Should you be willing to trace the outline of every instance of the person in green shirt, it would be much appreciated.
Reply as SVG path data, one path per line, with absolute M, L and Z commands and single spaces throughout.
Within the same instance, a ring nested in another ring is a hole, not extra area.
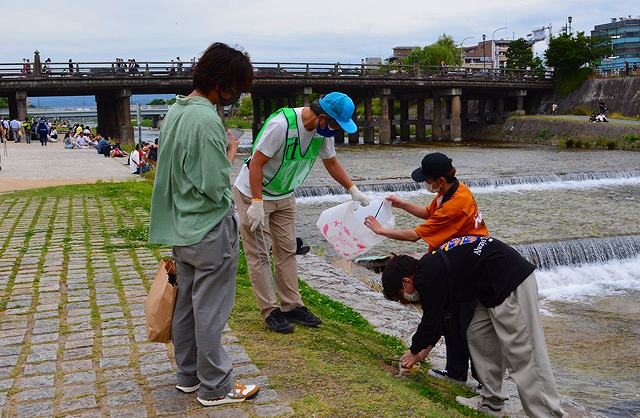
M 198 391 L 197 398 L 202 405 L 209 406 L 242 401 L 256 395 L 259 389 L 258 385 L 243 385 L 234 381 L 232 363 L 221 343 L 221 336 L 233 306 L 239 247 L 239 223 L 232 203 L 230 178 L 231 164 L 237 150 L 238 142 L 230 131 L 226 133 L 214 106 L 225 106 L 235 103 L 243 92 L 250 90 L 253 69 L 248 57 L 240 51 L 221 43 L 213 43 L 203 54 L 193 71 L 193 92 L 187 96 L 179 96 L 166 115 L 160 134 L 156 177 L 152 198 L 149 243 L 171 245 L 178 273 L 178 291 L 172 325 L 172 336 L 177 367 L 177 389 L 186 393 Z

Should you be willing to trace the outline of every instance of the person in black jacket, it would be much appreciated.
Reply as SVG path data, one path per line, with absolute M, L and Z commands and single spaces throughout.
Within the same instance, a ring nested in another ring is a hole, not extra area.
M 501 416 L 507 398 L 501 390 L 506 366 L 517 386 L 524 410 L 530 417 L 562 417 L 567 415 L 561 408 L 559 397 L 548 356 L 539 314 L 537 284 L 534 273 L 535 267 L 511 247 L 496 239 L 489 237 L 468 236 L 463 238 L 455 238 L 419 260 L 403 255 L 392 258 L 386 266 L 382 278 L 385 298 L 396 301 L 419 298 L 423 311 L 422 319 L 412 339 L 411 347 L 402 357 L 402 367 L 409 368 L 426 358 L 452 320 L 450 307 L 461 302 L 477 299 L 479 303 L 467 332 L 468 345 L 481 386 L 480 395 L 469 399 L 458 396 L 456 402 L 491 415 Z

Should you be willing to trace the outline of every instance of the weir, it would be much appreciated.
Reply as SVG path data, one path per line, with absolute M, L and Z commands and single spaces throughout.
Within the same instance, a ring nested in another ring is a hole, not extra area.
M 575 173 L 528 176 L 522 176 L 503 178 L 483 178 L 477 179 L 460 177 L 460 181 L 472 188 L 479 187 L 495 187 L 515 185 L 538 184 L 554 182 L 576 182 L 594 180 L 619 179 L 625 179 L 640 178 L 640 170 L 634 170 L 630 171 L 618 171 Z M 369 192 L 387 192 L 391 193 L 400 192 L 410 192 L 422 190 L 426 190 L 422 184 L 411 181 L 401 181 L 403 182 L 385 183 L 361 183 L 357 185 L 362 191 Z M 345 194 L 345 189 L 339 185 L 333 185 L 329 186 L 309 186 L 296 189 L 296 195 L 298 198 L 303 197 L 317 197 L 329 195 L 341 195 Z

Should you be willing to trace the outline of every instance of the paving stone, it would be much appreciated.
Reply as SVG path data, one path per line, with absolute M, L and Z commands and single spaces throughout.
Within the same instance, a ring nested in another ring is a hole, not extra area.
M 97 406 L 96 400 L 94 396 L 86 396 L 81 398 L 71 399 L 66 399 L 61 401 L 59 406 L 62 412 L 66 412 L 81 409 L 89 408 L 93 408 Z
M 23 373 L 26 376 L 30 375 L 45 374 L 54 374 L 56 371 L 56 363 L 52 361 L 50 362 L 45 362 L 37 364 L 26 364 Z
M 243 418 L 248 417 L 247 413 L 243 410 L 238 407 L 226 407 L 224 406 L 219 409 L 217 408 L 219 407 L 209 408 L 207 416 L 213 418 Z
M 259 373 L 259 369 L 254 364 L 250 363 L 246 363 L 236 367 L 234 367 L 234 375 L 238 377 L 242 376 L 253 375 L 254 375 Z
M 7 347 L 0 347 L 0 356 L 5 357 L 3 356 L 18 355 L 22 352 L 22 347 L 20 346 L 11 346 Z
M 259 403 L 260 404 L 272 402 L 279 400 L 278 396 L 276 391 L 272 389 L 267 389 L 261 388 L 261 389 L 258 393 L 258 394 L 254 400 L 255 403 Z
M 132 369 L 126 368 L 120 368 L 118 369 L 105 370 L 102 374 L 108 379 L 114 380 L 118 379 L 123 380 L 135 380 L 135 376 Z
M 35 343 L 34 344 L 46 342 L 57 341 L 59 340 L 59 335 L 56 331 L 56 333 L 50 333 L 46 334 L 34 335 L 30 338 L 31 343 Z
M 168 372 L 173 371 L 173 367 L 170 363 L 166 362 L 167 363 L 158 363 L 142 365 L 140 366 L 140 370 L 143 375 L 148 375 L 159 374 Z
M 74 360 L 86 358 L 89 358 L 93 356 L 93 347 L 83 347 L 81 348 L 77 348 L 66 350 L 65 351 L 63 356 L 64 360 Z
M 20 417 L 49 417 L 53 416 L 53 405 L 51 401 L 44 401 L 42 402 L 18 404 L 17 409 L 17 415 Z
M 255 384 L 261 387 L 262 388 L 269 386 L 270 384 L 268 379 L 267 376 L 261 375 L 261 376 L 239 379 L 239 382 L 246 385 Z
M 263 405 L 258 404 L 254 405 L 254 410 L 257 416 L 262 417 L 285 416 L 295 414 L 292 408 L 286 405 L 280 404 L 267 404 Z
M 145 376 L 149 386 L 153 388 L 168 385 L 174 386 L 176 383 L 176 373 L 170 373 L 168 374 L 164 374 L 153 376 Z
M 100 358 L 99 365 L 100 363 L 100 368 L 104 369 L 118 367 L 127 366 L 130 364 L 130 360 L 128 356 L 121 357 L 108 357 Z
M 166 352 L 167 350 L 167 345 L 163 343 L 144 343 L 142 344 L 138 344 L 138 351 L 141 353 L 147 353 L 151 352 L 162 351 Z
M 90 395 L 96 395 L 96 387 L 93 385 L 83 384 L 81 385 L 63 385 L 62 390 L 63 388 L 63 394 L 64 398 L 73 398 L 81 396 Z
M 110 336 L 106 337 L 102 337 L 102 346 L 105 347 L 113 346 L 126 345 L 130 344 L 130 339 L 126 336 Z
M 27 357 L 27 363 L 35 363 L 45 361 L 52 361 L 56 360 L 57 356 L 58 344 L 48 344 L 34 345 L 30 347 L 31 351 Z
M 108 393 L 124 392 L 133 391 L 139 391 L 140 387 L 135 381 L 127 380 L 114 380 L 106 382 L 105 386 Z
M 6 391 L 12 387 L 14 383 L 14 379 L 10 378 L 11 379 L 6 379 L 0 380 L 0 392 L 5 391 Z
M 18 388 L 32 388 L 47 387 L 54 386 L 54 375 L 50 374 L 45 375 L 29 377 L 20 378 L 15 385 Z
M 141 364 L 145 364 L 163 362 L 169 362 L 169 358 L 167 352 L 165 351 L 163 352 L 157 352 L 149 354 L 146 354 L 139 357 L 139 361 Z
M 131 392 L 120 394 L 107 395 L 105 399 L 108 406 L 111 407 L 121 406 L 136 403 L 142 402 L 142 397 L 139 391 Z
M 2 392 L 0 392 L 0 416 L 2 416 L 2 408 L 6 403 L 7 397 L 6 393 Z
M 154 404 L 159 415 L 183 415 L 188 410 L 190 406 L 193 406 L 194 398 L 191 396 L 186 395 L 178 391 L 173 387 L 165 387 L 153 390 L 152 391 L 152 396 L 155 402 Z
M 81 372 L 64 375 L 64 385 L 71 384 L 81 384 L 94 383 L 96 380 L 96 373 L 93 371 L 84 371 L 86 372 Z
M 120 335 L 128 335 L 129 331 L 128 329 L 122 328 L 110 328 L 106 329 L 103 329 L 102 332 L 103 337 L 115 336 Z
M 85 359 L 82 360 L 65 361 L 61 363 L 62 371 L 67 374 L 84 370 L 92 369 L 94 367 L 92 359 Z
M 68 339 L 65 344 L 65 349 L 79 348 L 86 347 L 92 347 L 94 343 L 94 338 L 89 338 L 91 339 L 84 339 L 70 340 Z
M 52 387 L 50 388 L 43 388 L 24 391 L 18 393 L 18 399 L 21 401 L 29 401 L 43 399 L 49 399 L 53 398 L 56 390 Z
M 0 357 L 0 367 L 16 366 L 17 362 L 19 356 L 17 355 L 13 355 L 9 356 L 6 356 Z
M 140 407 L 134 407 L 136 408 L 114 409 L 110 409 L 110 414 L 111 418 L 145 418 L 149 416 L 144 408 Z

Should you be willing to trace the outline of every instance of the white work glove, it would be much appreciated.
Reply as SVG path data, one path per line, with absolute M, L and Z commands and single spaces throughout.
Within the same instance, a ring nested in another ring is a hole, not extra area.
M 356 185 L 352 185 L 348 190 L 348 191 L 351 195 L 353 201 L 355 201 L 360 202 L 361 206 L 366 206 L 370 203 L 370 199 L 362 192 L 360 191 Z
M 247 211 L 247 215 L 250 225 L 250 230 L 254 232 L 259 225 L 264 227 L 264 221 L 265 215 L 263 205 L 263 200 L 257 200 L 253 199 L 251 205 Z

